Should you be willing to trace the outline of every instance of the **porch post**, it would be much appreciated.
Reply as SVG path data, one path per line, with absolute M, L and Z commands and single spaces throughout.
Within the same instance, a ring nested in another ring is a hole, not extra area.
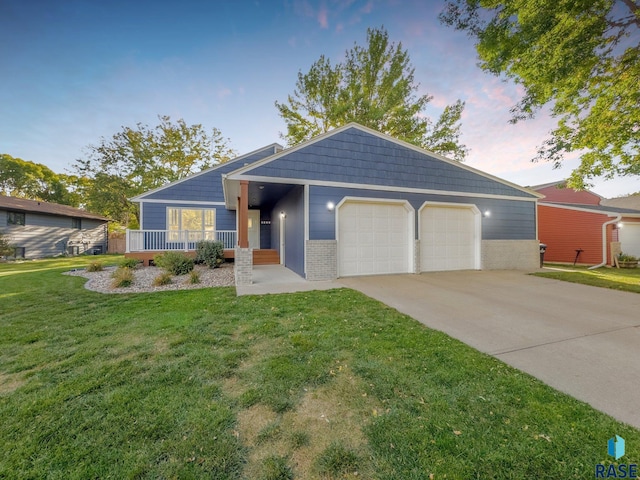
M 253 263 L 252 252 L 249 248 L 248 231 L 248 186 L 249 182 L 246 180 L 240 180 L 240 195 L 238 198 L 237 215 L 238 221 L 238 244 L 235 250 L 235 264 L 234 269 L 236 286 L 252 285 L 252 273 Z
M 248 186 L 249 182 L 246 180 L 240 180 L 240 196 L 238 199 L 238 246 L 241 248 L 249 248 L 248 235 Z

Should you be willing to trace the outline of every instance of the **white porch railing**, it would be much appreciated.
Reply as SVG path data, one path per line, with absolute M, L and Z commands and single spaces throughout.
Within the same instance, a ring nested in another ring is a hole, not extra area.
M 203 231 L 185 230 L 178 231 L 174 230 L 169 231 L 165 230 L 126 230 L 126 252 L 162 251 L 169 250 L 179 250 L 184 251 L 195 250 L 197 242 L 202 240 L 221 241 L 226 249 L 232 249 L 236 246 L 237 240 L 236 231 L 230 230 Z

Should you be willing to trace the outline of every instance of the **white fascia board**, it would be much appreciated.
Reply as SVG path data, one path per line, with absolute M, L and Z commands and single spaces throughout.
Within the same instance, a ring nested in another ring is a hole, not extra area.
M 282 150 L 283 147 L 277 143 L 273 143 L 240 156 L 223 163 L 214 166 L 200 172 L 198 172 L 183 178 L 154 189 L 137 196 L 128 199 L 133 202 L 139 202 L 147 196 L 158 192 L 186 181 L 215 170 L 223 166 L 230 165 L 228 164 L 240 161 L 252 155 L 272 147 L 275 151 Z
M 430 151 L 363 126 L 353 122 L 320 135 L 308 141 L 291 148 L 283 150 L 271 156 L 229 173 L 229 177 L 235 179 L 255 168 L 262 166 L 278 159 L 284 156 L 292 153 L 351 128 L 355 128 L 369 134 L 407 148 L 416 152 L 427 155 L 456 167 L 473 173 L 531 195 L 535 198 L 543 198 L 544 195 L 530 189 L 523 187 L 451 159 Z
M 381 185 L 361 184 L 342 182 L 311 180 L 275 177 L 260 176 L 242 175 L 240 178 L 245 180 L 269 183 L 280 183 L 296 185 L 306 185 L 357 189 L 407 193 L 446 195 L 461 197 L 484 198 L 523 201 L 537 202 L 539 198 L 533 197 L 523 197 L 493 194 L 488 194 L 430 189 L 423 189 L 408 187 L 398 187 Z
M 227 177 L 227 175 L 223 175 L 222 183 L 223 185 L 223 190 L 225 201 L 225 205 L 227 209 L 232 210 L 237 210 L 237 198 L 239 194 L 239 180 L 232 180 Z

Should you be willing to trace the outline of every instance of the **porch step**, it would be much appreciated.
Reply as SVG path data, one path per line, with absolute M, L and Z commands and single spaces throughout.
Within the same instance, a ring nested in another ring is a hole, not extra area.
M 253 251 L 253 265 L 276 265 L 280 263 L 279 255 L 277 250 L 269 249 L 261 249 Z

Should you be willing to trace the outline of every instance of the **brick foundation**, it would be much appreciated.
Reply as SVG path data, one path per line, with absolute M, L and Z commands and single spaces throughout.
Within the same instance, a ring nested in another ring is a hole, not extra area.
M 337 242 L 334 240 L 308 240 L 306 243 L 306 279 L 310 281 L 320 281 L 333 280 L 337 278 Z
M 482 270 L 535 270 L 539 268 L 539 242 L 536 240 L 482 240 Z
M 235 248 L 235 280 L 236 286 L 244 286 L 252 284 L 253 254 L 251 249 L 247 248 Z

